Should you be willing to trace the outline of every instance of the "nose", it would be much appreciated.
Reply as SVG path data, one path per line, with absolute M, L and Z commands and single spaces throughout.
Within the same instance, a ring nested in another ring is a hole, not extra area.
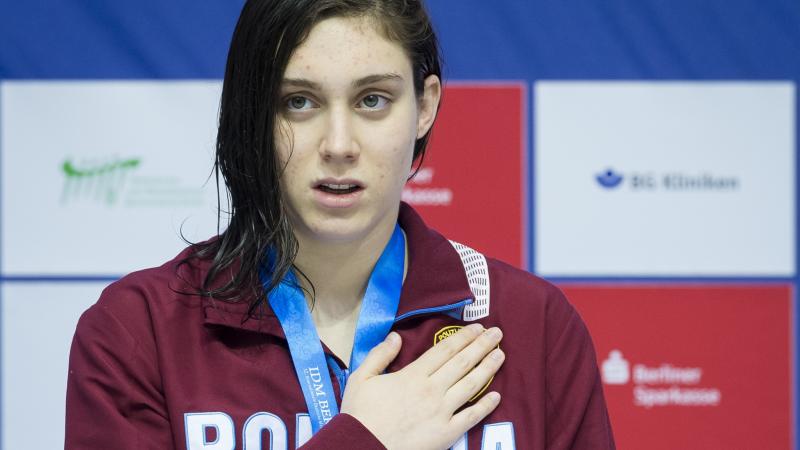
M 320 154 L 327 160 L 353 161 L 357 159 L 360 152 L 358 145 L 354 137 L 353 122 L 348 110 L 344 108 L 331 107 L 327 119 L 326 127 L 320 147 Z

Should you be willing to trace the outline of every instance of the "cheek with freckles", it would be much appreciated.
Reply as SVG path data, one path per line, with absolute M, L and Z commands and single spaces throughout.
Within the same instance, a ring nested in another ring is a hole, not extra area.
M 414 122 L 414 115 L 409 111 L 405 111 L 409 105 L 396 105 L 395 113 L 398 114 L 391 123 L 387 123 L 383 126 L 368 133 L 368 141 L 373 143 L 370 157 L 375 158 L 375 166 L 380 166 L 384 174 L 398 178 L 398 184 L 404 184 L 411 168 L 412 163 L 414 146 L 416 142 L 416 126 Z
M 381 178 L 386 177 L 390 179 L 382 180 L 387 186 L 391 186 L 392 190 L 399 191 L 405 185 L 411 169 L 413 154 L 413 140 L 412 143 L 405 143 L 392 149 L 390 153 L 386 157 L 387 164 L 382 172 Z

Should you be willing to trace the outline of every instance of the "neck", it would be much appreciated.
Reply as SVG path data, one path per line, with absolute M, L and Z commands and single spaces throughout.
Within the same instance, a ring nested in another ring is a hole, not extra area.
M 314 301 L 311 312 L 311 316 L 321 340 L 344 362 L 350 361 L 358 319 L 361 309 L 362 302 L 372 271 L 391 237 L 395 227 L 396 219 L 376 229 L 367 238 L 349 242 L 324 242 L 309 239 L 295 231 L 299 245 L 298 253 L 293 264 L 309 279 L 298 276 L 300 283 L 310 292 L 314 292 Z M 404 278 L 407 265 L 407 245 L 404 260 Z M 315 290 L 310 290 L 309 280 Z
M 298 236 L 299 249 L 295 261 L 295 266 L 309 279 L 299 276 L 300 283 L 311 292 L 308 280 L 313 284 L 314 301 L 312 315 L 318 326 L 326 324 L 356 319 L 371 273 L 390 238 L 394 228 L 370 234 L 366 239 L 352 242 L 323 243 Z

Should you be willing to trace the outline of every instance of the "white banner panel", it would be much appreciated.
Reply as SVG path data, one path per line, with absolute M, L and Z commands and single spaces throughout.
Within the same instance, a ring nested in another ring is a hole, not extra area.
M 537 272 L 547 276 L 792 276 L 795 271 L 795 88 L 792 82 L 571 82 L 549 81 L 535 84 L 535 262 Z
M 208 238 L 216 232 L 216 189 L 211 172 L 221 83 L 207 81 L 119 82 L 94 81 L 90 82 L 5 82 L 0 85 L 0 125 L 2 160 L 2 267 L 4 275 L 67 275 L 122 274 L 135 269 L 163 263 L 185 246 L 179 236 L 180 228 L 192 240 Z
M 63 448 L 64 443 L 65 403 L 69 351 L 78 319 L 83 312 L 98 299 L 105 284 L 95 283 L 55 283 L 43 284 L 21 283 L 3 283 L 0 292 L 2 300 L 2 393 L 2 425 L 0 429 L 3 449 L 52 449 Z

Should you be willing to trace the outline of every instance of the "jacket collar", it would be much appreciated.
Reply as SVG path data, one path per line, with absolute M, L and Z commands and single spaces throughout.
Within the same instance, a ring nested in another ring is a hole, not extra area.
M 402 202 L 399 217 L 400 226 L 406 233 L 408 245 L 409 260 L 406 278 L 403 284 L 397 318 L 412 311 L 444 306 L 468 299 L 474 300 L 460 256 L 449 241 L 436 231 L 428 227 L 414 209 Z
M 406 235 L 408 251 L 408 267 L 405 280 L 402 287 L 400 301 L 396 317 L 439 308 L 466 300 L 474 301 L 460 257 L 450 242 L 440 234 L 427 226 L 415 210 L 406 203 L 401 203 L 398 221 Z M 205 297 L 203 303 L 206 325 L 229 327 L 286 338 L 277 318 L 268 304 L 263 305 L 262 311 L 255 317 L 246 318 L 248 301 L 234 304 L 218 301 Z

